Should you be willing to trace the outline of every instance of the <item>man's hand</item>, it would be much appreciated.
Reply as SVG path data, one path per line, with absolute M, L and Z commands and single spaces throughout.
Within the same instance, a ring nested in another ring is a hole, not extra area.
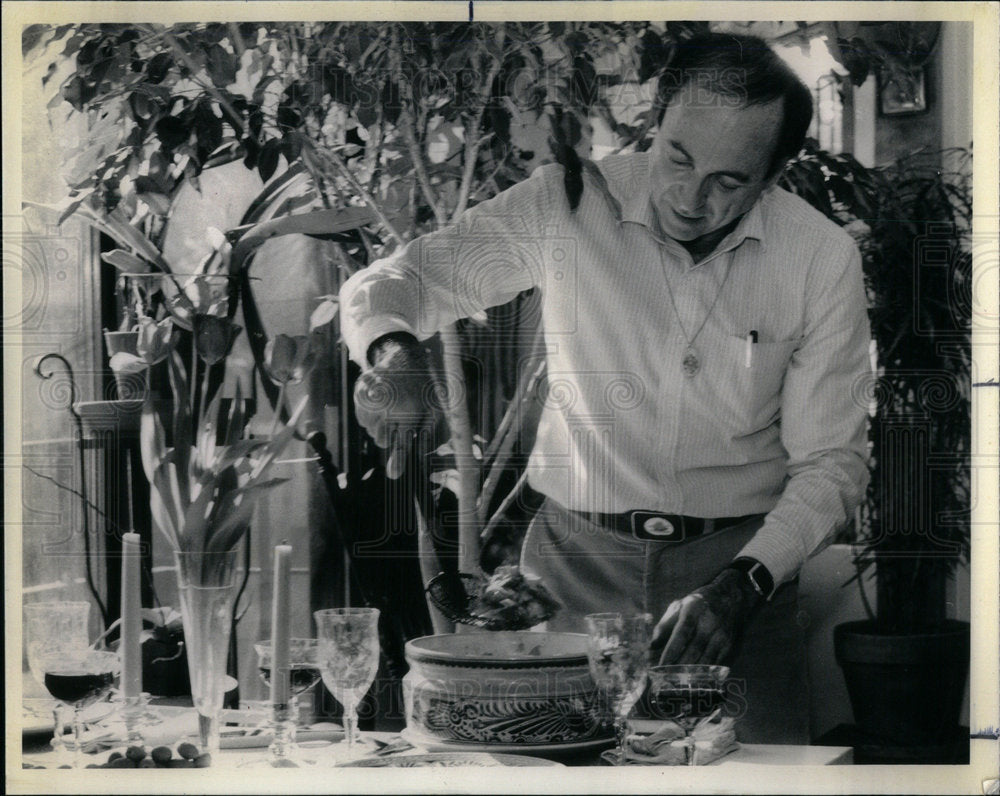
M 389 339 L 375 348 L 373 368 L 363 373 L 356 382 L 354 394 L 357 419 L 379 447 L 389 450 L 386 473 L 389 478 L 396 479 L 402 474 L 412 444 L 420 431 L 430 427 L 433 420 L 433 381 L 426 353 L 416 341 Z
M 654 651 L 663 647 L 658 659 L 660 664 L 685 663 L 720 664 L 734 649 L 743 626 L 752 610 L 760 599 L 742 573 L 732 569 L 725 569 L 709 584 L 678 600 L 671 603 L 654 629 L 651 646 Z

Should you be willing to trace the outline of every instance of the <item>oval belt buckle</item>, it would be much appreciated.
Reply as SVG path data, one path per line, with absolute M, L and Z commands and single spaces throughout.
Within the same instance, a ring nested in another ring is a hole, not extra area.
M 663 517 L 649 517 L 643 524 L 643 529 L 646 534 L 653 537 L 660 537 L 664 538 L 673 536 L 675 531 L 674 525 L 670 521 Z

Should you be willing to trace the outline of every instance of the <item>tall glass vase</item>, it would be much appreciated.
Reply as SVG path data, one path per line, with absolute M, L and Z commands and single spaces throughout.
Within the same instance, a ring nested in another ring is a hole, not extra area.
M 220 715 L 223 705 L 232 618 L 239 585 L 239 562 L 237 550 L 222 552 L 174 552 L 178 576 L 178 587 L 193 702 L 198 713 L 201 750 L 215 756 L 219 748 Z

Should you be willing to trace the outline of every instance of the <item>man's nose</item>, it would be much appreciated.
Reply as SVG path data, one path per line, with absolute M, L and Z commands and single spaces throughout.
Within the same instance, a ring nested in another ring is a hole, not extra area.
M 703 188 L 703 182 L 699 177 L 692 175 L 680 181 L 676 186 L 677 211 L 683 215 L 693 216 L 702 210 L 705 200 L 705 192 Z

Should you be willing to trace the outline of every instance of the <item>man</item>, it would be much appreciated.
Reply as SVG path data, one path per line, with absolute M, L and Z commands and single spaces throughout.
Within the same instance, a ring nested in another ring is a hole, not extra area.
M 379 445 L 391 447 L 390 475 L 426 412 L 420 399 L 428 378 L 420 340 L 459 317 L 508 301 L 525 288 L 540 287 L 548 367 L 548 392 L 529 464 L 529 484 L 547 498 L 524 539 L 522 566 L 538 574 L 565 607 L 548 627 L 582 631 L 584 614 L 597 611 L 648 612 L 658 619 L 652 641 L 661 662 L 728 662 L 746 708 L 737 725 L 741 739 L 758 742 L 808 742 L 808 713 L 803 636 L 796 595 L 798 569 L 852 516 L 866 485 L 865 403 L 857 388 L 868 373 L 869 333 L 860 257 L 851 238 L 802 200 L 774 186 L 784 166 L 801 148 L 812 113 L 809 91 L 762 41 L 748 37 L 712 34 L 683 42 L 659 84 L 664 111 L 650 153 L 615 156 L 585 170 L 584 191 L 576 210 L 566 200 L 561 166 L 542 166 L 531 178 L 467 212 L 454 227 L 424 237 L 349 279 L 341 295 L 345 338 L 356 361 L 368 369 L 355 391 L 359 417 Z M 372 394 L 395 396 L 390 409 L 373 404 Z

